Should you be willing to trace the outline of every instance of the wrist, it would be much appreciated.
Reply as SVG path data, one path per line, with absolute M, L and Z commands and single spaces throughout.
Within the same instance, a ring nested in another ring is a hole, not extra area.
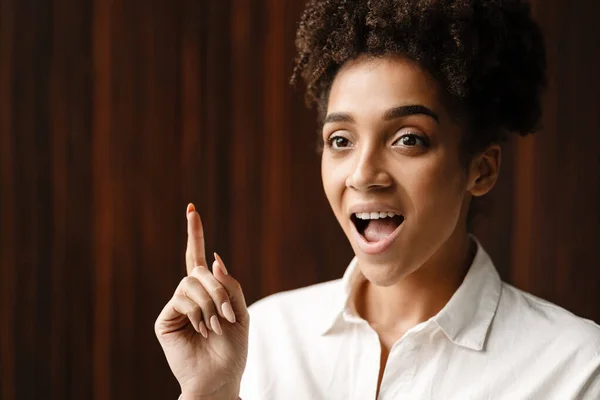
M 212 394 L 197 394 L 190 392 L 182 391 L 180 400 L 239 400 L 239 387 L 237 388 L 224 388 Z

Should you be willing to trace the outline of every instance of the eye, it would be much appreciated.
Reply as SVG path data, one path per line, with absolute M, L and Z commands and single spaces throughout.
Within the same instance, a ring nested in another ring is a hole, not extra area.
M 418 146 L 425 147 L 425 148 L 429 147 L 429 140 L 426 136 L 410 133 L 402 136 L 393 144 L 396 145 L 400 145 L 408 147 L 413 147 Z
M 344 148 L 351 147 L 351 142 L 346 138 L 342 136 L 331 136 L 327 141 L 328 146 L 334 149 L 340 149 Z

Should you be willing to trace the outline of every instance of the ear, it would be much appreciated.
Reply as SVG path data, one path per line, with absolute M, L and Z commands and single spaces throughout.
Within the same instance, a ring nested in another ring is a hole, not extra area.
M 501 147 L 497 144 L 493 144 L 489 146 L 482 152 L 473 157 L 470 164 L 467 191 L 473 196 L 479 197 L 484 195 L 490 191 L 497 181 L 500 169 L 501 159 Z

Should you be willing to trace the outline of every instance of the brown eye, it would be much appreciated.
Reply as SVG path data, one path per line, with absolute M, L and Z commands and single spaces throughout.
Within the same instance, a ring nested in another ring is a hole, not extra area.
M 395 143 L 398 143 L 403 146 L 410 147 L 418 146 L 419 145 L 423 147 L 429 147 L 429 142 L 427 138 L 416 134 L 406 134 L 399 138 L 397 142 Z
M 343 148 L 350 147 L 350 141 L 347 139 L 341 136 L 334 136 L 336 137 L 332 137 L 328 140 L 329 146 L 335 149 L 339 149 Z
M 414 136 L 410 136 L 406 135 L 408 136 L 403 136 L 401 139 L 402 144 L 406 146 L 412 146 L 416 145 L 417 142 L 415 137 Z

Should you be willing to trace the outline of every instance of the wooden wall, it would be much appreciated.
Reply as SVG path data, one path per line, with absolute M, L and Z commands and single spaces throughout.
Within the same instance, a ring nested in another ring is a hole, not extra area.
M 0 0 L 0 399 L 175 399 L 178 391 L 153 332 L 153 321 L 185 272 L 186 203 L 193 201 L 204 217 L 208 250 L 218 250 L 242 284 L 249 302 L 275 292 L 339 277 L 353 254 L 322 195 L 313 112 L 304 109 L 300 93 L 294 93 L 287 83 L 292 68 L 294 31 L 304 2 L 300 0 Z M 510 143 L 504 156 L 503 175 L 490 200 L 494 209 L 476 228 L 505 279 L 596 321 L 600 320 L 600 96 L 599 3 L 594 1 L 536 1 L 535 12 L 547 35 L 551 81 L 545 104 L 544 131 L 534 137 Z

